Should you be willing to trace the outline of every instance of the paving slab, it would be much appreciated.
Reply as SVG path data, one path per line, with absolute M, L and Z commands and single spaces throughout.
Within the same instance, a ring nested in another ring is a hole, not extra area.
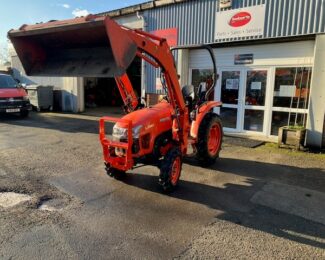
M 325 225 L 325 193 L 320 192 L 313 190 L 308 189 L 279 183 L 272 182 L 266 184 L 263 188 L 252 197 L 251 201 L 254 203 L 269 207 L 286 213 L 296 215 L 321 224 Z

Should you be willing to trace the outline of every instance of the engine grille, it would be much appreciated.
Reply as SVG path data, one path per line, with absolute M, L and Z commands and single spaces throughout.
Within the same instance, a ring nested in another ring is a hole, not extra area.
M 23 101 L 23 98 L 19 98 L 21 97 L 17 98 L 0 98 L 0 108 L 14 108 L 21 107 L 25 106 L 28 102 L 27 101 Z

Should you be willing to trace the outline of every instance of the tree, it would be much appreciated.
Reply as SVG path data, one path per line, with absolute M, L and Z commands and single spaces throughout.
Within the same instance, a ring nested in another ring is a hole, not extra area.
M 3 66 L 7 66 L 9 63 L 10 65 L 8 50 L 7 46 L 3 44 L 0 44 L 0 65 Z

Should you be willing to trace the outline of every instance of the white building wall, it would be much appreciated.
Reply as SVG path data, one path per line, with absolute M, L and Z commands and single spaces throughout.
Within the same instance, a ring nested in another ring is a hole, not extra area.
M 234 47 L 213 49 L 216 57 L 217 67 L 234 67 L 234 54 L 254 54 L 254 63 L 250 65 L 239 65 L 248 67 L 253 66 L 265 66 L 300 65 L 312 65 L 314 60 L 314 41 L 302 41 L 300 42 L 278 43 L 259 45 L 255 45 Z M 199 68 L 203 69 L 212 67 L 212 65 L 209 54 L 206 50 L 194 50 L 190 52 L 189 67 L 192 68 Z
M 315 48 L 315 59 L 312 78 L 309 111 L 309 115 L 307 125 L 308 132 L 307 133 L 307 144 L 319 148 L 324 145 L 325 137 L 325 129 L 324 125 L 325 121 L 325 61 L 325 35 L 317 35 L 316 39 Z

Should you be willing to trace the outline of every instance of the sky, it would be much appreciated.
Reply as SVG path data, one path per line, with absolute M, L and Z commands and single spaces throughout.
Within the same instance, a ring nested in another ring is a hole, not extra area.
M 64 0 L 60 1 L 50 0 L 6 0 L 0 0 L 1 5 L 0 12 L 0 49 L 7 45 L 7 32 L 11 29 L 16 29 L 25 24 L 34 24 L 40 22 L 46 22 L 50 20 L 58 20 L 70 18 L 77 16 L 83 16 L 91 13 L 93 14 L 121 8 L 148 1 L 146 0 L 122 0 L 118 1 L 106 0 Z

